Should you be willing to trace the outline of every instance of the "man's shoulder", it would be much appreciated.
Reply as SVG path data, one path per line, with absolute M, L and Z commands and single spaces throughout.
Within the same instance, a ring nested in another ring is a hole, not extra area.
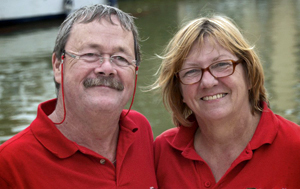
M 32 140 L 33 138 L 31 137 L 34 137 L 32 133 L 31 134 L 30 126 L 29 126 L 22 131 L 15 135 L 11 138 L 7 140 L 7 141 L 0 145 L 0 152 L 1 156 L 5 156 L 10 154 L 15 156 L 17 154 L 23 151 L 25 150 L 23 149 L 28 149 L 29 145 L 33 140 Z
M 123 110 L 122 114 L 120 118 L 120 125 L 124 128 L 128 129 L 134 132 L 139 130 L 138 134 L 139 133 L 147 133 L 151 132 L 152 134 L 151 126 L 149 122 L 145 116 L 137 111 L 133 110 L 130 110 L 130 111 L 127 115 L 127 112 L 128 110 Z
M 127 116 L 131 118 L 141 117 L 142 118 L 146 119 L 146 117 L 141 113 L 135 110 L 130 110 L 130 111 Z M 123 110 L 124 113 L 127 113 L 128 110 Z
M 36 124 L 39 120 L 40 118 L 37 117 L 29 126 L 17 134 L 12 137 L 2 144 L 0 146 L 0 151 L 1 155 L 2 153 L 11 151 L 12 148 L 15 152 L 18 150 L 14 150 L 20 148 L 21 150 L 19 151 L 24 151 L 24 149 L 27 149 L 27 146 L 34 143 L 37 143 L 37 141 L 32 131 L 32 126 Z M 56 103 L 56 99 L 53 99 L 46 101 L 39 104 L 38 113 L 43 113 L 46 115 L 53 111 L 54 108 Z
M 149 124 L 150 126 L 148 119 L 141 113 L 135 110 L 130 110 L 130 111 L 127 115 L 127 111 L 129 110 L 123 110 L 121 117 L 121 119 L 125 117 L 123 116 L 126 115 L 125 120 L 126 120 L 130 121 L 139 125 L 142 124 Z

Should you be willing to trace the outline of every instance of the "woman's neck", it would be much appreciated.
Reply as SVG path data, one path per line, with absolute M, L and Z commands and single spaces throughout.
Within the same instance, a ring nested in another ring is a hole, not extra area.
M 241 153 L 246 147 L 253 136 L 260 119 L 260 114 L 251 115 L 250 116 L 240 117 L 234 120 L 232 118 L 230 122 L 224 122 L 224 120 L 221 122 L 202 122 L 201 120 L 197 120 L 199 125 L 199 127 L 194 136 L 194 147 L 196 151 L 210 167 L 215 177 L 216 181 L 220 179 L 230 167 L 232 163 Z

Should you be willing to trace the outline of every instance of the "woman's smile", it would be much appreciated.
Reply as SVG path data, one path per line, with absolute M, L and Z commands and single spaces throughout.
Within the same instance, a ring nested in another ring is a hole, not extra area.
M 226 93 L 221 93 L 219 94 L 214 94 L 216 95 L 202 97 L 201 100 L 206 101 L 214 100 L 222 98 L 226 96 L 228 94 Z

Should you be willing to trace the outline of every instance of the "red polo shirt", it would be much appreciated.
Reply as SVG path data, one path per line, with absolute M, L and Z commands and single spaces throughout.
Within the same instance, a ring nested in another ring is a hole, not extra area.
M 116 167 L 108 160 L 104 157 L 94 152 L 67 139 L 60 132 L 47 116 L 54 110 L 56 104 L 56 100 L 50 100 L 39 105 L 38 109 L 37 118 L 32 122 L 30 126 L 0 146 L 0 188 L 28 188 L 32 189 L 36 188 L 41 189 L 52 188 L 73 188 L 143 188 L 148 189 L 152 187 L 157 187 L 154 168 L 153 153 L 153 137 L 150 125 L 144 116 L 135 111 L 131 111 L 125 119 L 121 119 L 120 124 L 120 131 L 118 141 L 116 163 Z M 127 112 L 124 110 L 121 117 Z
M 300 127 L 294 123 L 287 120 L 275 114 L 265 106 L 260 121 L 253 137 L 247 146 L 237 159 L 232 164 L 223 177 L 216 183 L 213 175 L 210 169 L 206 163 L 196 152 L 194 148 L 194 134 L 199 125 L 195 124 L 191 127 L 183 127 L 173 128 L 165 132 L 156 138 L 154 145 L 155 163 L 157 177 L 159 188 L 168 189 L 174 188 L 205 189 L 209 188 L 236 189 L 295 189 L 300 188 Z

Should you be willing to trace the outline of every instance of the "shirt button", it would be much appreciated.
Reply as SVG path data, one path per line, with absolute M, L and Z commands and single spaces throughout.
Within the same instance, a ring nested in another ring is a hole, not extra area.
M 101 159 L 100 162 L 100 164 L 105 164 L 106 160 L 105 159 Z
M 207 188 L 209 188 L 211 185 L 212 184 L 208 181 L 204 183 L 204 186 Z

